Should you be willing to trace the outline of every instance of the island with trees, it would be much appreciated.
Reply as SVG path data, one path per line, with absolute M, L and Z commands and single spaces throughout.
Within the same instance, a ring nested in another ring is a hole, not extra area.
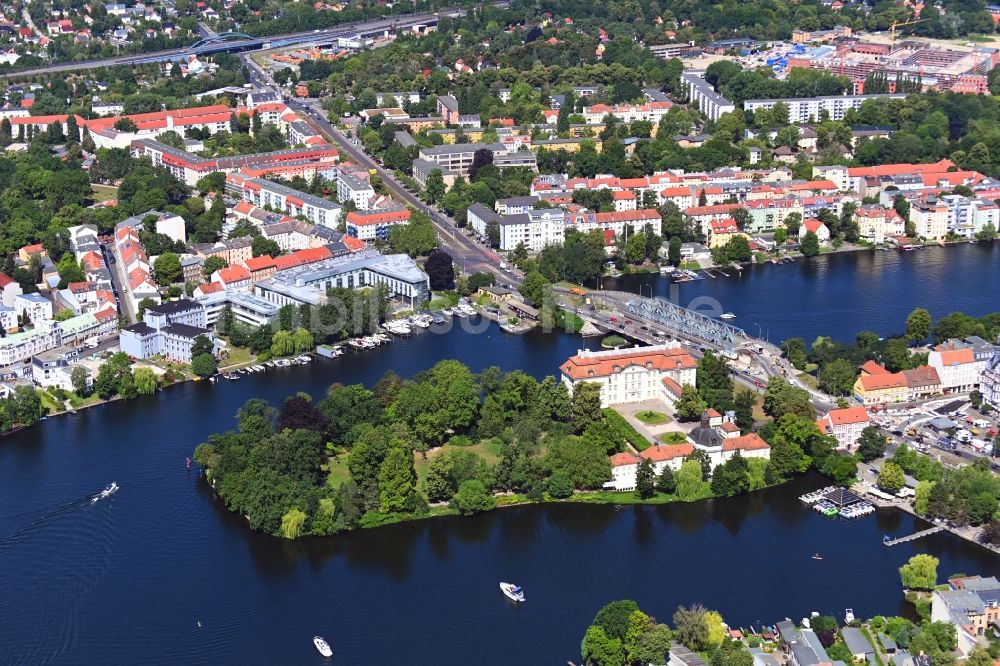
M 236 429 L 211 435 L 193 454 L 210 484 L 229 509 L 245 517 L 252 529 L 287 538 L 331 534 L 357 527 L 371 527 L 434 515 L 472 514 L 511 504 L 554 501 L 649 504 L 734 496 L 778 484 L 813 469 L 847 486 L 855 480 L 856 458 L 837 454 L 835 440 L 819 431 L 808 395 L 776 378 L 768 385 L 764 410 L 773 419 L 757 431 L 773 448 L 770 462 L 736 456 L 713 469 L 704 453 L 696 449 L 675 473 L 668 468 L 656 477 L 648 464 L 640 469 L 634 494 L 601 490 L 611 476 L 610 455 L 629 449 L 642 450 L 650 444 L 615 410 L 601 408 L 597 385 L 583 382 L 571 396 L 564 383 L 551 376 L 539 380 L 521 371 L 503 372 L 492 366 L 477 374 L 456 360 L 444 360 L 408 380 L 390 371 L 374 387 L 334 384 L 318 401 L 303 393 L 290 397 L 277 409 L 261 399 L 250 400 L 238 411 Z M 700 395 L 695 397 L 697 407 L 732 405 L 734 392 L 724 361 L 709 355 Z M 752 415 L 740 424 L 748 431 L 753 425 Z

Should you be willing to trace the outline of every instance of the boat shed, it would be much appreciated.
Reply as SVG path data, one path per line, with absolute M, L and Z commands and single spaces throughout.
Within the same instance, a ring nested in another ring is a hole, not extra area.
M 838 487 L 831 490 L 823 495 L 823 499 L 833 504 L 838 508 L 843 508 L 863 501 L 861 497 L 852 491 L 845 488 Z

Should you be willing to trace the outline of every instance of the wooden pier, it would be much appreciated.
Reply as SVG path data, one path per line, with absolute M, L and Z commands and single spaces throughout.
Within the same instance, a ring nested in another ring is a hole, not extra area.
M 884 538 L 883 545 L 887 546 L 891 546 L 912 541 L 944 530 L 945 526 L 936 526 L 914 533 L 910 535 L 893 539 Z

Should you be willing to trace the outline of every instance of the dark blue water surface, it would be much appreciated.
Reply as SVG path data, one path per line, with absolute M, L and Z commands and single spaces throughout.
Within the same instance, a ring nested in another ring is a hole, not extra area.
M 666 620 L 678 604 L 700 602 L 717 609 L 735 626 L 852 607 L 859 616 L 903 611 L 896 568 L 915 552 L 930 552 L 941 558 L 940 573 L 967 572 L 998 573 L 1000 557 L 945 534 L 892 548 L 881 546 L 882 534 L 902 535 L 919 527 L 912 517 L 890 512 L 848 524 L 829 522 L 801 506 L 795 497 L 823 482 L 811 477 L 749 497 L 652 508 L 557 505 L 506 509 L 473 518 L 444 518 L 293 543 L 249 532 L 241 518 L 228 513 L 183 460 L 208 433 L 230 427 L 238 406 L 257 395 L 276 402 L 297 390 L 319 396 L 332 382 L 373 384 L 388 368 L 409 376 L 443 358 L 457 358 L 477 370 L 490 365 L 548 375 L 581 344 L 579 339 L 560 334 L 509 336 L 490 325 L 481 335 L 456 329 L 442 336 L 426 332 L 383 348 L 302 367 L 267 371 L 234 382 L 188 383 L 150 397 L 103 406 L 74 417 L 60 416 L 0 441 L 0 664 L 120 664 L 147 663 L 308 664 L 322 661 L 310 642 L 315 633 L 328 637 L 341 664 L 562 664 L 578 657 L 580 637 L 598 607 L 615 598 L 634 597 L 649 613 Z M 523 584 L 529 601 L 518 609 L 507 604 L 496 586 L 501 579 Z M 122 488 L 111 500 L 90 505 L 88 497 L 114 479 Z
M 677 304 L 688 307 L 710 297 L 719 303 L 722 311 L 734 312 L 736 319 L 727 322 L 744 329 L 747 333 L 777 342 L 792 337 L 802 337 L 809 343 L 822 334 L 843 341 L 852 341 L 859 330 L 870 330 L 886 336 L 902 332 L 908 313 L 915 307 L 926 307 L 935 319 L 957 310 L 978 317 L 1000 309 L 1000 242 L 929 247 L 911 252 L 888 251 L 840 253 L 784 263 L 748 267 L 730 277 L 711 278 L 678 284 L 672 292 L 667 279 L 652 275 L 635 275 L 604 281 L 605 288 L 648 294 L 674 299 Z

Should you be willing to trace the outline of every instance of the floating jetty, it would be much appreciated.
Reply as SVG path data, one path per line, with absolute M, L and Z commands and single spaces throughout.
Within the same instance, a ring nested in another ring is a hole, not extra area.
M 883 545 L 888 546 L 894 546 L 903 543 L 909 542 L 944 530 L 946 527 L 938 525 L 903 537 L 895 538 L 890 538 L 887 534 L 883 539 Z
M 807 504 L 812 505 L 823 499 L 826 494 L 836 489 L 836 486 L 830 486 L 799 496 L 800 501 Z
M 875 507 L 851 491 L 837 486 L 829 486 L 803 495 L 798 498 L 818 513 L 830 517 L 838 517 L 849 520 L 875 513 Z

